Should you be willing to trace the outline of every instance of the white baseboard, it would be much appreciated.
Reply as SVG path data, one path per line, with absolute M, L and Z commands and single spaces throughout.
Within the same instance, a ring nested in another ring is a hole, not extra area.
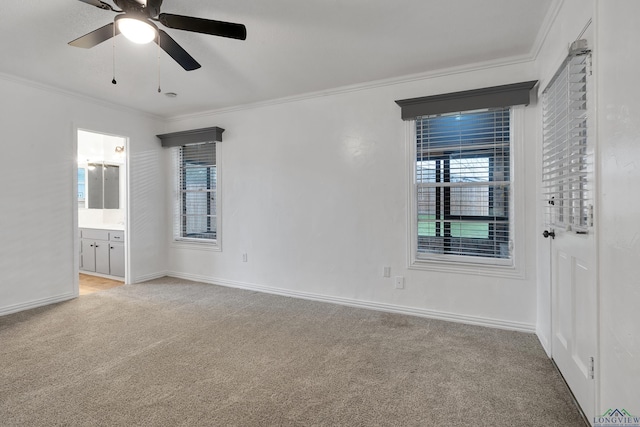
M 139 283 L 147 281 L 152 280 L 171 275 L 169 272 L 165 271 L 162 272 L 154 273 L 137 277 L 130 282 L 133 283 Z M 188 279 L 191 280 L 193 279 Z
M 12 305 L 4 307 L 0 307 L 0 316 L 2 316 L 18 312 L 35 308 L 47 305 L 65 301 L 75 298 L 78 296 L 75 292 L 71 292 L 57 296 L 40 299 L 23 303 L 17 304 Z
M 166 272 L 168 276 L 211 284 L 272 294 L 315 301 L 331 303 L 359 308 L 409 315 L 480 326 L 509 330 L 531 333 L 536 333 L 535 325 L 521 322 L 514 322 L 475 316 L 471 316 L 426 309 L 410 307 L 338 297 L 271 287 L 248 283 L 178 272 Z
M 535 333 L 540 343 L 547 355 L 551 358 L 551 351 L 548 338 L 537 329 L 536 329 Z

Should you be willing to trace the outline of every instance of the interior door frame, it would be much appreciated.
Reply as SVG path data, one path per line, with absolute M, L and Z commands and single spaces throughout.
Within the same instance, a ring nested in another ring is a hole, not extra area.
M 124 145 L 124 175 L 125 207 L 124 230 L 125 271 L 124 284 L 130 284 L 131 278 L 131 253 L 130 249 L 131 235 L 131 214 L 130 167 L 129 168 L 130 156 L 130 138 L 122 132 L 104 129 L 103 124 L 78 122 L 72 122 L 72 150 L 73 154 L 72 191 L 72 196 L 74 201 L 71 214 L 73 235 L 73 267 L 74 275 L 72 285 L 72 291 L 75 297 L 79 296 L 79 284 L 80 262 L 79 258 L 80 254 L 78 209 L 77 193 L 78 187 L 78 163 L 77 159 L 78 147 L 78 132 L 83 131 L 115 137 L 122 138 Z
M 589 232 L 593 234 L 594 240 L 593 254 L 595 275 L 594 279 L 595 315 L 596 330 L 594 332 L 595 343 L 594 358 L 594 373 L 593 377 L 594 385 L 594 412 L 598 413 L 601 402 L 600 387 L 601 381 L 600 370 L 601 350 L 600 346 L 601 340 L 601 294 L 599 261 L 600 257 L 598 214 L 600 203 L 600 173 L 599 162 L 601 157 L 598 141 L 598 130 L 597 126 L 599 112 L 597 106 L 598 81 L 596 72 L 598 58 L 597 39 L 592 19 L 590 19 L 575 40 L 587 38 L 591 50 L 591 67 L 592 73 L 588 88 L 588 117 L 589 143 L 593 148 L 593 172 L 592 176 L 593 182 L 592 194 L 593 208 L 593 224 Z M 549 324 L 546 332 L 548 337 L 546 344 L 548 348 L 548 354 L 557 370 L 562 374 L 554 359 L 554 337 L 556 320 L 554 316 L 555 293 L 552 263 L 553 251 L 553 239 L 549 238 L 548 246 L 545 250 L 546 257 L 544 261 L 548 267 L 547 275 L 549 306 Z M 543 208 L 540 212 L 542 221 L 539 222 L 546 231 L 549 227 L 544 220 L 545 215 Z M 582 411 L 585 420 L 591 425 L 593 420 L 587 418 Z

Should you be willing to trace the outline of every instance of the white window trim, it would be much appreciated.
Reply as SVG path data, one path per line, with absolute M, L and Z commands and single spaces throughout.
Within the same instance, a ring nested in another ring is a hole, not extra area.
M 512 106 L 511 111 L 511 156 L 510 160 L 512 169 L 510 203 L 512 207 L 510 214 L 510 233 L 513 244 L 512 257 L 505 265 L 501 265 L 500 260 L 484 260 L 471 257 L 469 262 L 465 262 L 465 257 L 457 256 L 454 260 L 445 256 L 435 256 L 428 260 L 417 258 L 417 200 L 415 188 L 416 184 L 416 170 L 415 161 L 417 154 L 415 120 L 405 120 L 405 141 L 407 181 L 407 230 L 408 234 L 407 245 L 407 268 L 415 270 L 432 271 L 525 279 L 524 267 L 525 251 L 524 239 L 525 233 L 524 227 L 526 220 L 525 216 L 524 191 L 525 164 L 524 159 L 524 137 L 525 131 L 524 106 Z
M 172 222 L 171 241 L 170 243 L 172 248 L 214 252 L 222 252 L 222 180 L 222 158 L 220 146 L 216 142 L 216 177 L 217 181 L 216 194 L 216 209 L 217 213 L 216 218 L 216 240 L 198 239 L 180 237 L 179 232 L 176 228 L 176 218 L 180 215 L 181 205 L 180 173 L 179 158 L 180 147 L 171 147 L 171 155 L 173 174 Z

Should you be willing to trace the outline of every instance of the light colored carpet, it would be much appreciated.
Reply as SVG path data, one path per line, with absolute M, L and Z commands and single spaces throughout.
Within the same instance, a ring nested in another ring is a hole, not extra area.
M 132 426 L 379 426 L 584 426 L 568 392 L 534 335 L 339 306 L 165 278 L 141 284 L 118 287 L 63 303 L 0 317 L 0 425 L 5 426 Z

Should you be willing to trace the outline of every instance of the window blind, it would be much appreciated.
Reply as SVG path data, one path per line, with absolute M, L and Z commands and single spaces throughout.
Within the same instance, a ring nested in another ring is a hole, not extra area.
M 505 107 L 458 113 L 426 116 L 416 118 L 417 154 L 415 176 L 417 199 L 417 258 L 429 259 L 438 254 L 478 258 L 511 259 L 509 211 L 511 181 L 510 158 L 510 107 Z
M 179 168 L 179 183 L 180 213 L 175 216 L 177 220 L 176 227 L 177 237 L 191 239 L 217 239 L 217 184 L 216 143 L 205 143 L 180 147 L 178 156 Z
M 589 53 L 569 57 L 543 93 L 543 187 L 546 209 L 545 221 L 547 225 L 568 230 L 586 232 L 591 224 L 590 173 L 592 169 L 592 159 L 587 146 L 587 68 Z

